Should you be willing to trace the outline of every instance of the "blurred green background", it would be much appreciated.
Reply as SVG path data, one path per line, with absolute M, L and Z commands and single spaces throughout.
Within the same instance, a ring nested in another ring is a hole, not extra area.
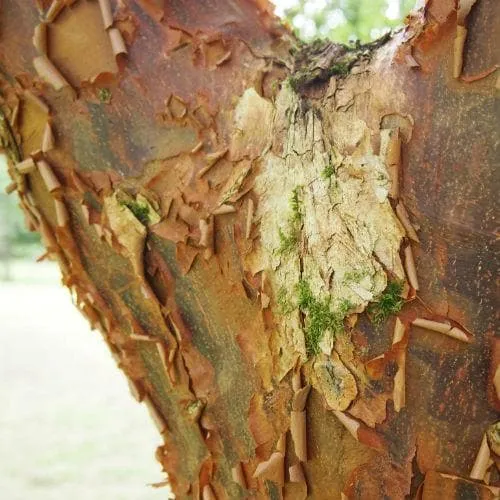
M 145 485 L 164 479 L 154 456 L 154 450 L 161 440 L 145 409 L 129 396 L 125 378 L 116 367 L 99 333 L 92 331 L 71 302 L 70 295 L 60 284 L 59 272 L 53 261 L 34 262 L 44 252 L 39 236 L 26 230 L 16 194 L 6 195 L 2 189 L 10 182 L 4 157 L 0 156 L 0 351 L 0 498 L 7 500 L 64 500 L 70 498 L 74 500 L 153 500 L 169 498 L 169 490 L 152 488 Z M 390 29 L 400 25 L 413 2 L 409 0 L 275 0 L 277 14 L 287 19 L 301 39 L 308 40 L 327 37 L 345 43 L 358 39 L 364 42 L 377 38 Z
M 390 30 L 401 26 L 403 20 L 415 3 L 415 0 L 282 0 L 274 2 L 277 6 L 277 12 L 289 22 L 298 36 L 305 41 L 309 41 L 315 38 L 328 38 L 334 41 L 345 43 L 356 41 L 367 42 L 374 40 Z

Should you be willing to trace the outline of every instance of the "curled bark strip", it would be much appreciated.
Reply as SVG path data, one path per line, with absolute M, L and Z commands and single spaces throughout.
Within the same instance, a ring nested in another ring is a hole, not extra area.
M 259 463 L 253 475 L 254 478 L 268 479 L 275 482 L 280 486 L 284 486 L 284 454 L 280 452 L 274 452 L 267 461 Z
M 134 333 L 131 333 L 128 338 L 136 341 L 153 342 L 157 342 L 157 339 L 146 335 Z
M 37 57 L 33 60 L 33 64 L 35 69 L 38 74 L 43 80 L 49 84 L 57 91 L 65 87 L 70 87 L 69 83 L 45 54 Z
M 407 65 L 408 66 L 412 68 L 416 68 L 420 67 L 420 65 L 416 59 L 414 58 L 412 54 L 407 54 L 405 57 L 405 61 Z
M 68 224 L 69 220 L 69 216 L 65 205 L 64 202 L 58 199 L 54 199 L 56 215 L 57 225 L 60 227 L 66 227 Z
M 429 330 L 445 334 L 449 332 L 452 328 L 451 324 L 444 323 L 428 320 L 421 318 L 416 318 L 412 323 L 413 325 Z
M 217 66 L 219 66 L 230 60 L 232 53 L 230 50 L 226 52 L 215 62 L 216 67 Z
M 406 356 L 406 349 L 400 352 L 400 358 L 398 361 L 398 370 L 394 377 L 393 399 L 395 412 L 399 412 L 405 405 L 405 378 Z M 397 316 L 396 319 L 392 343 L 393 345 L 402 341 L 405 331 L 405 326 Z
M 289 467 L 289 473 L 290 481 L 293 482 L 298 483 L 305 482 L 305 476 L 303 470 L 302 464 L 300 462 Z
M 6 194 L 10 194 L 16 190 L 17 188 L 17 184 L 14 180 L 13 182 L 10 182 L 5 188 L 5 192 Z
M 213 254 L 214 248 L 214 226 L 213 215 L 207 219 L 209 220 L 200 219 L 199 223 L 200 237 L 199 245 L 205 248 L 204 257 L 207 261 Z
M 354 438 L 359 441 L 358 436 L 358 430 L 361 424 L 354 419 L 348 416 L 343 412 L 337 410 L 333 410 L 334 414 Z
M 51 125 L 47 122 L 46 126 L 45 127 L 42 142 L 42 152 L 47 152 L 53 149 L 54 149 L 54 138 Z
M 143 400 L 154 423 L 160 433 L 161 434 L 165 433 L 168 428 L 162 416 L 158 410 L 149 396 L 145 396 Z
M 119 29 L 115 28 L 108 29 L 108 33 L 114 55 L 117 56 L 121 54 L 127 54 L 127 49 L 121 33 Z
M 56 190 L 61 187 L 60 183 L 49 164 L 45 160 L 41 160 L 37 162 L 37 166 L 40 174 L 49 192 L 52 192 Z
M 453 327 L 450 331 L 445 334 L 447 335 L 458 340 L 468 343 L 472 342 L 472 338 L 471 340 L 464 331 L 456 327 Z
M 294 372 L 292 376 L 292 387 L 294 391 L 295 392 L 299 391 L 302 387 L 301 375 L 300 370 L 295 372 Z
M 423 319 L 425 318 L 417 318 L 411 323 L 415 326 L 440 333 L 451 337 L 470 344 L 471 340 L 466 333 L 457 327 L 454 327 L 449 324 Z
M 109 0 L 99 0 L 99 5 L 101 10 L 101 14 L 104 26 L 105 30 L 106 29 L 110 28 L 113 24 L 113 17 Z
M 240 485 L 243 489 L 247 489 L 247 485 L 246 480 L 241 462 L 238 462 L 231 470 L 233 481 Z
M 36 50 L 42 55 L 47 55 L 47 24 L 43 22 L 35 27 L 33 38 L 33 44 Z
M 391 129 L 383 129 L 381 132 L 381 154 L 385 161 L 391 181 L 389 192 L 390 197 L 396 200 L 399 196 L 399 172 L 401 160 L 401 139 L 398 128 Z
M 307 445 L 306 422 L 306 411 L 291 411 L 291 424 L 290 428 L 296 456 L 302 462 L 307 462 Z
M 30 101 L 37 106 L 40 110 L 46 114 L 49 114 L 49 108 L 47 104 L 39 97 L 30 91 L 26 89 L 23 93 L 24 98 Z
M 201 141 L 196 144 L 196 146 L 189 152 L 192 154 L 194 154 L 200 151 L 204 144 L 203 141 Z
M 396 212 L 399 219 L 405 229 L 407 234 L 409 238 L 416 242 L 420 242 L 419 241 L 417 234 L 413 226 L 410 221 L 409 216 L 405 207 L 400 200 L 396 206 Z
M 500 398 L 500 364 L 496 369 L 493 378 L 493 383 L 497 397 L 499 400 Z
M 459 0 L 458 4 L 457 17 L 457 21 L 459 25 L 463 25 L 466 19 L 466 18 L 469 14 L 472 7 L 476 2 L 478 0 Z
M 217 500 L 217 498 L 212 488 L 209 484 L 208 484 L 204 486 L 202 495 L 202 499 L 205 500 Z
M 197 177 L 200 178 L 204 176 L 228 151 L 226 147 L 226 149 L 213 153 L 207 154 L 205 158 L 205 167 L 204 167 L 197 173 Z
M 416 290 L 419 290 L 419 286 L 413 254 L 412 250 L 411 245 L 407 245 L 404 250 L 405 262 L 405 267 L 410 285 Z
M 463 52 L 466 38 L 467 34 L 467 28 L 461 25 L 457 25 L 456 36 L 454 42 L 453 65 L 453 76 L 456 80 L 459 78 L 462 72 L 463 62 Z
M 212 213 L 214 215 L 223 215 L 236 212 L 235 206 L 227 204 L 222 204 L 222 205 L 215 209 Z
M 464 75 L 460 77 L 460 80 L 466 83 L 471 83 L 482 79 L 485 78 L 497 70 L 500 66 L 497 64 L 475 75 Z
M 295 411 L 303 411 L 311 388 L 309 384 L 294 393 L 292 403 L 292 409 Z
M 81 203 L 81 209 L 84 219 L 88 225 L 89 223 L 90 225 L 90 213 L 89 209 L 87 205 L 83 203 Z
M 12 111 L 12 113 L 9 119 L 9 122 L 11 126 L 11 128 L 15 128 L 17 126 L 17 122 L 19 115 L 20 105 L 19 100 L 14 107 Z
M 169 369 L 167 358 L 164 346 L 162 342 L 161 341 L 157 341 L 156 345 L 158 353 L 159 356 L 166 374 L 168 375 Z
M 253 200 L 250 198 L 248 199 L 247 212 L 246 224 L 245 235 L 246 239 L 250 238 L 251 231 L 254 212 L 254 204 Z
M 15 165 L 15 169 L 21 174 L 28 174 L 34 171 L 36 167 L 34 160 L 30 157 L 28 157 L 28 158 L 20 162 Z
M 45 20 L 49 23 L 53 22 L 65 6 L 65 0 L 53 0 L 50 6 L 45 15 Z
M 485 476 L 486 472 L 490 465 L 490 455 L 491 455 L 486 434 L 484 434 L 481 443 L 480 448 L 477 455 L 473 466 L 470 473 L 470 478 L 472 479 L 483 480 Z
M 280 452 L 284 454 L 286 453 L 286 432 L 279 437 L 279 438 L 276 444 L 276 451 Z

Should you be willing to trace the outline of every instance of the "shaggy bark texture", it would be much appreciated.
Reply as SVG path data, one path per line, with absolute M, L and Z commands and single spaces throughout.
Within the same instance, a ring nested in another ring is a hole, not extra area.
M 41 232 L 48 258 L 57 260 L 77 307 L 104 336 L 136 399 L 147 405 L 164 441 L 156 453 L 178 498 L 401 499 L 498 498 L 500 430 L 494 423 L 500 408 L 500 345 L 495 333 L 495 209 L 499 188 L 494 166 L 498 158 L 498 34 L 500 4 L 494 0 L 426 2 L 408 18 L 406 27 L 394 36 L 366 46 L 345 47 L 327 42 L 300 45 L 274 16 L 267 0 L 117 0 L 63 0 L 27 2 L 5 0 L 2 5 L 0 135 L 13 181 L 8 190 L 17 193 L 29 228 Z

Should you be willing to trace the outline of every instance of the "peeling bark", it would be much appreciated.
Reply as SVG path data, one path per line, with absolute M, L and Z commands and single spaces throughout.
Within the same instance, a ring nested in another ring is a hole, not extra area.
M 0 136 L 12 179 L 8 192 L 16 191 L 30 228 L 41 233 L 49 257 L 58 261 L 64 282 L 93 328 L 100 329 L 135 398 L 146 405 L 163 441 L 156 453 L 178 498 L 300 498 L 401 499 L 418 493 L 421 498 L 498 498 L 498 445 L 498 343 L 495 333 L 494 249 L 495 161 L 498 156 L 498 120 L 494 113 L 497 84 L 494 35 L 498 31 L 499 5 L 492 0 L 473 2 L 429 1 L 410 17 L 406 28 L 389 39 L 351 50 L 329 42 L 299 48 L 264 0 L 200 2 L 181 0 L 6 2 L 2 10 Z

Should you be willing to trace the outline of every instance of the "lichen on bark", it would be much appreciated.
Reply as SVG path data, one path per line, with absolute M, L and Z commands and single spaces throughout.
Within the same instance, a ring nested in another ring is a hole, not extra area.
M 389 179 L 384 162 L 373 150 L 369 140 L 371 131 L 354 111 L 335 111 L 324 102 L 334 124 L 337 115 L 342 122 L 356 125 L 344 128 L 341 136 L 336 136 L 336 128 L 319 119 L 319 106 L 309 105 L 285 84 L 276 99 L 273 120 L 274 140 L 270 151 L 264 153 L 255 189 L 259 196 L 259 206 L 256 214 L 259 219 L 262 244 L 259 257 L 263 267 L 268 270 L 275 291 L 283 291 L 293 310 L 283 315 L 276 343 L 282 347 L 278 376 L 282 377 L 295 363 L 298 357 L 304 362 L 313 351 L 317 354 L 319 345 L 328 355 L 333 347 L 335 332 L 333 328 L 325 328 L 312 347 L 306 347 L 308 318 L 300 318 L 309 311 L 299 306 L 296 290 L 300 283 L 306 283 L 319 302 L 325 304 L 332 314 L 362 312 L 368 304 L 383 292 L 387 283 L 386 269 L 399 279 L 405 279 L 399 255 L 399 249 L 404 233 L 388 201 Z M 300 199 L 300 219 L 297 218 L 297 203 Z M 349 152 L 345 145 L 356 144 Z M 296 195 L 295 207 L 289 199 Z M 252 129 L 246 132 L 251 142 Z M 324 170 L 331 169 L 326 179 Z

